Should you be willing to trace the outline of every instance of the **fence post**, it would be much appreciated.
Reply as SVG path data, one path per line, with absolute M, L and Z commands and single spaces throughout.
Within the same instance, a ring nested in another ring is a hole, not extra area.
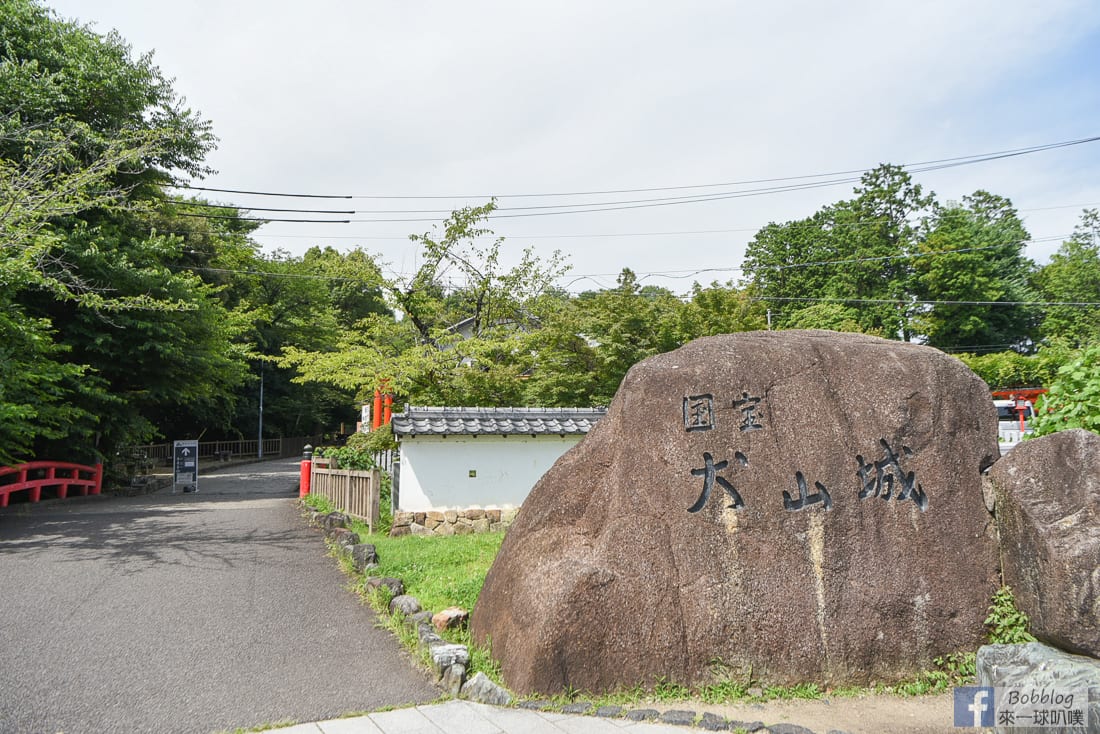
M 373 533 L 380 521 L 380 505 L 381 471 L 376 467 L 371 473 L 370 495 L 369 504 L 370 531 Z
M 300 466 L 300 498 L 306 497 L 310 492 L 312 461 L 312 455 L 313 447 L 307 443 L 303 450 L 303 457 Z
M 101 495 L 103 473 L 103 464 L 98 462 L 95 466 L 95 485 L 89 494 Z

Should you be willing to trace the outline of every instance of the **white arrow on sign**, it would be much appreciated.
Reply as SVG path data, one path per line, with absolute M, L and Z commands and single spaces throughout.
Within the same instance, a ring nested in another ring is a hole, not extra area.
M 184 447 L 182 451 L 182 455 L 186 457 L 190 455 L 190 451 L 189 448 Z

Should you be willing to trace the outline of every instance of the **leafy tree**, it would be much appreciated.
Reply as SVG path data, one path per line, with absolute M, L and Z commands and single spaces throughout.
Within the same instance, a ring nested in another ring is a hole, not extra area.
M 1064 243 L 1047 264 L 1040 269 L 1034 279 L 1041 298 L 1046 301 L 1090 303 L 1100 300 L 1100 210 L 1090 209 L 1085 211 L 1072 237 Z M 1040 331 L 1044 342 L 1060 342 L 1072 347 L 1079 347 L 1100 340 L 1100 307 L 1064 306 L 1047 307 Z
M 1010 202 L 1002 197 L 979 191 L 964 198 L 962 205 L 934 206 L 927 233 L 917 244 L 913 265 L 912 292 L 918 300 L 958 302 L 936 304 L 920 311 L 914 320 L 914 329 L 923 335 L 927 344 L 941 348 L 960 348 L 993 345 L 1003 348 L 1026 348 L 1033 330 L 1034 316 L 1027 306 L 1011 304 L 1034 300 L 1028 284 L 1033 265 L 1022 253 L 1028 235 Z
M 651 286 L 641 287 L 631 269 L 624 269 L 619 276 L 617 288 L 585 293 L 559 306 L 556 311 L 547 314 L 531 345 L 534 361 L 527 387 L 528 403 L 543 405 L 597 405 L 609 403 L 629 368 L 644 358 L 676 348 L 682 344 L 683 303 L 666 289 Z
M 338 323 L 341 327 L 350 328 L 357 322 L 372 314 L 392 315 L 392 310 L 387 306 L 383 289 L 384 277 L 372 257 L 360 249 L 355 249 L 342 254 L 331 247 L 322 248 L 312 247 L 302 257 L 303 270 L 325 279 L 327 292 Z
M 14 114 L 20 126 L 51 131 L 60 123 L 76 123 L 72 149 L 75 158 L 85 165 L 104 157 L 104 153 L 128 136 L 155 133 L 159 144 L 153 149 L 142 151 L 140 159 L 120 168 L 116 180 L 127 188 L 169 182 L 171 170 L 198 176 L 208 171 L 202 161 L 215 143 L 210 124 L 185 107 L 159 69 L 152 62 L 151 53 L 133 59 L 131 48 L 114 31 L 104 36 L 74 22 L 61 20 L 35 0 L 3 0 L 0 11 L 0 98 L 4 103 L 0 108 Z M 13 159 L 29 145 L 26 138 L 0 139 L 0 157 Z
M 746 271 L 773 313 L 773 321 L 778 328 L 791 328 L 793 315 L 817 301 L 839 302 L 849 310 L 817 309 L 801 316 L 797 323 L 837 322 L 848 323 L 854 318 L 860 331 L 907 339 L 912 335 L 910 319 L 913 308 L 909 284 L 912 270 L 907 257 L 915 251 L 920 221 L 934 201 L 902 168 L 885 164 L 863 175 L 855 197 L 823 208 L 807 219 L 782 225 L 770 224 L 759 232 L 746 250 Z
M 1073 428 L 1082 428 L 1100 434 L 1100 345 L 1094 345 L 1079 352 L 1077 357 L 1060 368 L 1047 394 L 1041 397 L 1036 407 L 1036 416 L 1033 421 L 1034 435 L 1039 436 Z
M 723 285 L 713 282 L 705 287 L 697 283 L 693 284 L 691 297 L 679 310 L 679 325 L 677 341 L 682 344 L 699 337 L 762 329 L 767 327 L 766 307 L 755 295 L 755 287 L 737 288 L 730 282 Z
M 93 453 L 110 454 L 116 445 L 146 439 L 155 432 L 156 412 L 181 401 L 202 412 L 224 406 L 240 373 L 230 347 L 230 331 L 215 288 L 194 275 L 175 269 L 179 240 L 152 232 L 156 209 L 168 201 L 159 188 L 177 171 L 202 174 L 202 157 L 214 145 L 208 124 L 182 106 L 148 56 L 135 60 L 117 35 L 100 36 L 79 25 L 59 20 L 31 0 L 5 0 L 0 6 L 0 176 L 5 203 L 0 209 L 0 278 L 6 284 L 0 302 L 5 310 L 0 336 L 9 347 L 0 370 L 11 377 L 0 397 L 0 412 L 12 419 L 3 430 L 15 439 L 5 449 L 8 459 L 47 450 L 52 442 L 64 442 L 68 458 L 91 458 Z
M 837 248 L 832 240 L 827 222 L 832 210 L 823 210 L 809 218 L 783 224 L 769 223 L 758 232 L 748 246 L 745 258 L 745 270 L 755 291 L 763 300 L 776 328 L 787 328 L 790 315 L 804 307 L 815 298 L 825 297 L 828 293 L 832 270 L 828 265 L 818 264 L 837 259 Z
M 941 205 L 900 167 L 885 164 L 865 174 L 854 198 L 824 207 L 809 218 L 785 224 L 769 224 L 756 235 L 746 251 L 746 273 L 768 307 L 777 328 L 824 328 L 868 333 L 949 348 L 995 344 L 1025 349 L 1031 346 L 1036 315 L 1021 303 L 1034 300 L 1028 284 L 1034 265 L 1022 255 L 1027 233 L 1008 199 L 981 191 L 965 197 L 962 204 Z
M 557 253 L 547 260 L 538 259 L 529 248 L 522 253 L 519 262 L 510 268 L 502 265 L 502 239 L 496 238 L 489 246 L 479 245 L 479 240 L 492 234 L 481 225 L 496 206 L 493 202 L 456 211 L 441 227 L 410 239 L 421 246 L 421 267 L 409 278 L 382 279 L 381 286 L 389 304 L 399 315 L 399 320 L 378 312 L 369 313 L 327 347 L 307 348 L 292 345 L 283 349 L 282 365 L 300 370 L 299 382 L 319 382 L 358 391 L 361 400 L 380 387 L 413 401 L 457 405 L 496 405 L 522 402 L 523 382 L 531 357 L 524 347 L 524 333 L 539 326 L 533 304 L 549 292 L 555 279 L 565 270 Z
M 834 270 L 826 294 L 834 298 L 851 298 L 867 300 L 885 300 L 889 303 L 858 303 L 858 320 L 863 331 L 909 340 L 913 336 L 911 294 L 911 260 L 906 256 L 914 254 L 920 234 L 920 222 L 935 201 L 932 195 L 925 195 L 921 186 L 913 182 L 911 176 L 898 166 L 882 165 L 863 175 L 860 186 L 855 189 L 856 198 L 836 204 L 830 224 L 840 260 L 849 260 Z
M 796 329 L 823 329 L 841 332 L 864 333 L 864 327 L 860 322 L 859 311 L 856 307 L 834 302 L 818 303 L 795 310 L 788 317 L 786 321 L 787 328 Z

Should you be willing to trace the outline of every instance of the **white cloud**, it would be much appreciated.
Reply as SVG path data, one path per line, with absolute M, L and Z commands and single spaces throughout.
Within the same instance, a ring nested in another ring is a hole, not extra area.
M 1088 2 L 808 2 L 762 3 L 703 1 L 657 4 L 624 2 L 416 2 L 398 3 L 213 1 L 167 4 L 123 0 L 55 0 L 58 12 L 117 29 L 139 51 L 156 49 L 156 59 L 191 104 L 213 120 L 222 145 L 210 161 L 220 172 L 210 186 L 323 193 L 446 194 L 563 191 L 678 185 L 795 175 L 998 150 L 1097 134 L 1100 7 Z M 849 186 L 725 202 L 572 216 L 496 220 L 495 229 L 511 236 L 749 228 L 808 215 L 821 205 L 849 195 Z M 1099 201 L 1100 143 L 923 176 L 919 180 L 948 200 L 982 187 L 1009 197 L 1022 209 Z M 532 239 L 538 248 L 566 250 L 579 273 L 736 266 L 751 231 L 707 236 Z M 261 241 L 298 250 L 325 234 L 398 237 L 430 226 L 419 222 L 346 226 L 268 225 Z M 1025 211 L 1033 236 L 1059 235 L 1072 229 L 1077 211 Z M 395 263 L 410 262 L 409 246 L 396 239 L 363 242 Z M 460 202 L 355 202 L 361 208 L 435 208 Z M 1044 259 L 1059 243 L 1034 245 L 1032 255 Z

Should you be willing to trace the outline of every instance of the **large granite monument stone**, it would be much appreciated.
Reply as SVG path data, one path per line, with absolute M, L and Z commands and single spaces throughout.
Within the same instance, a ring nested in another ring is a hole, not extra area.
M 980 475 L 998 456 L 996 415 L 986 385 L 959 361 L 934 349 L 866 336 L 816 331 L 752 332 L 705 338 L 638 364 L 629 372 L 602 422 L 543 477 L 526 500 L 486 580 L 471 619 L 473 638 L 490 644 L 508 685 L 520 694 L 560 692 L 565 687 L 601 692 L 665 678 L 682 683 L 704 682 L 716 663 L 737 675 L 780 685 L 811 681 L 832 685 L 892 681 L 913 675 L 936 656 L 980 645 L 987 602 L 997 585 L 997 557 L 990 516 L 983 501 Z

